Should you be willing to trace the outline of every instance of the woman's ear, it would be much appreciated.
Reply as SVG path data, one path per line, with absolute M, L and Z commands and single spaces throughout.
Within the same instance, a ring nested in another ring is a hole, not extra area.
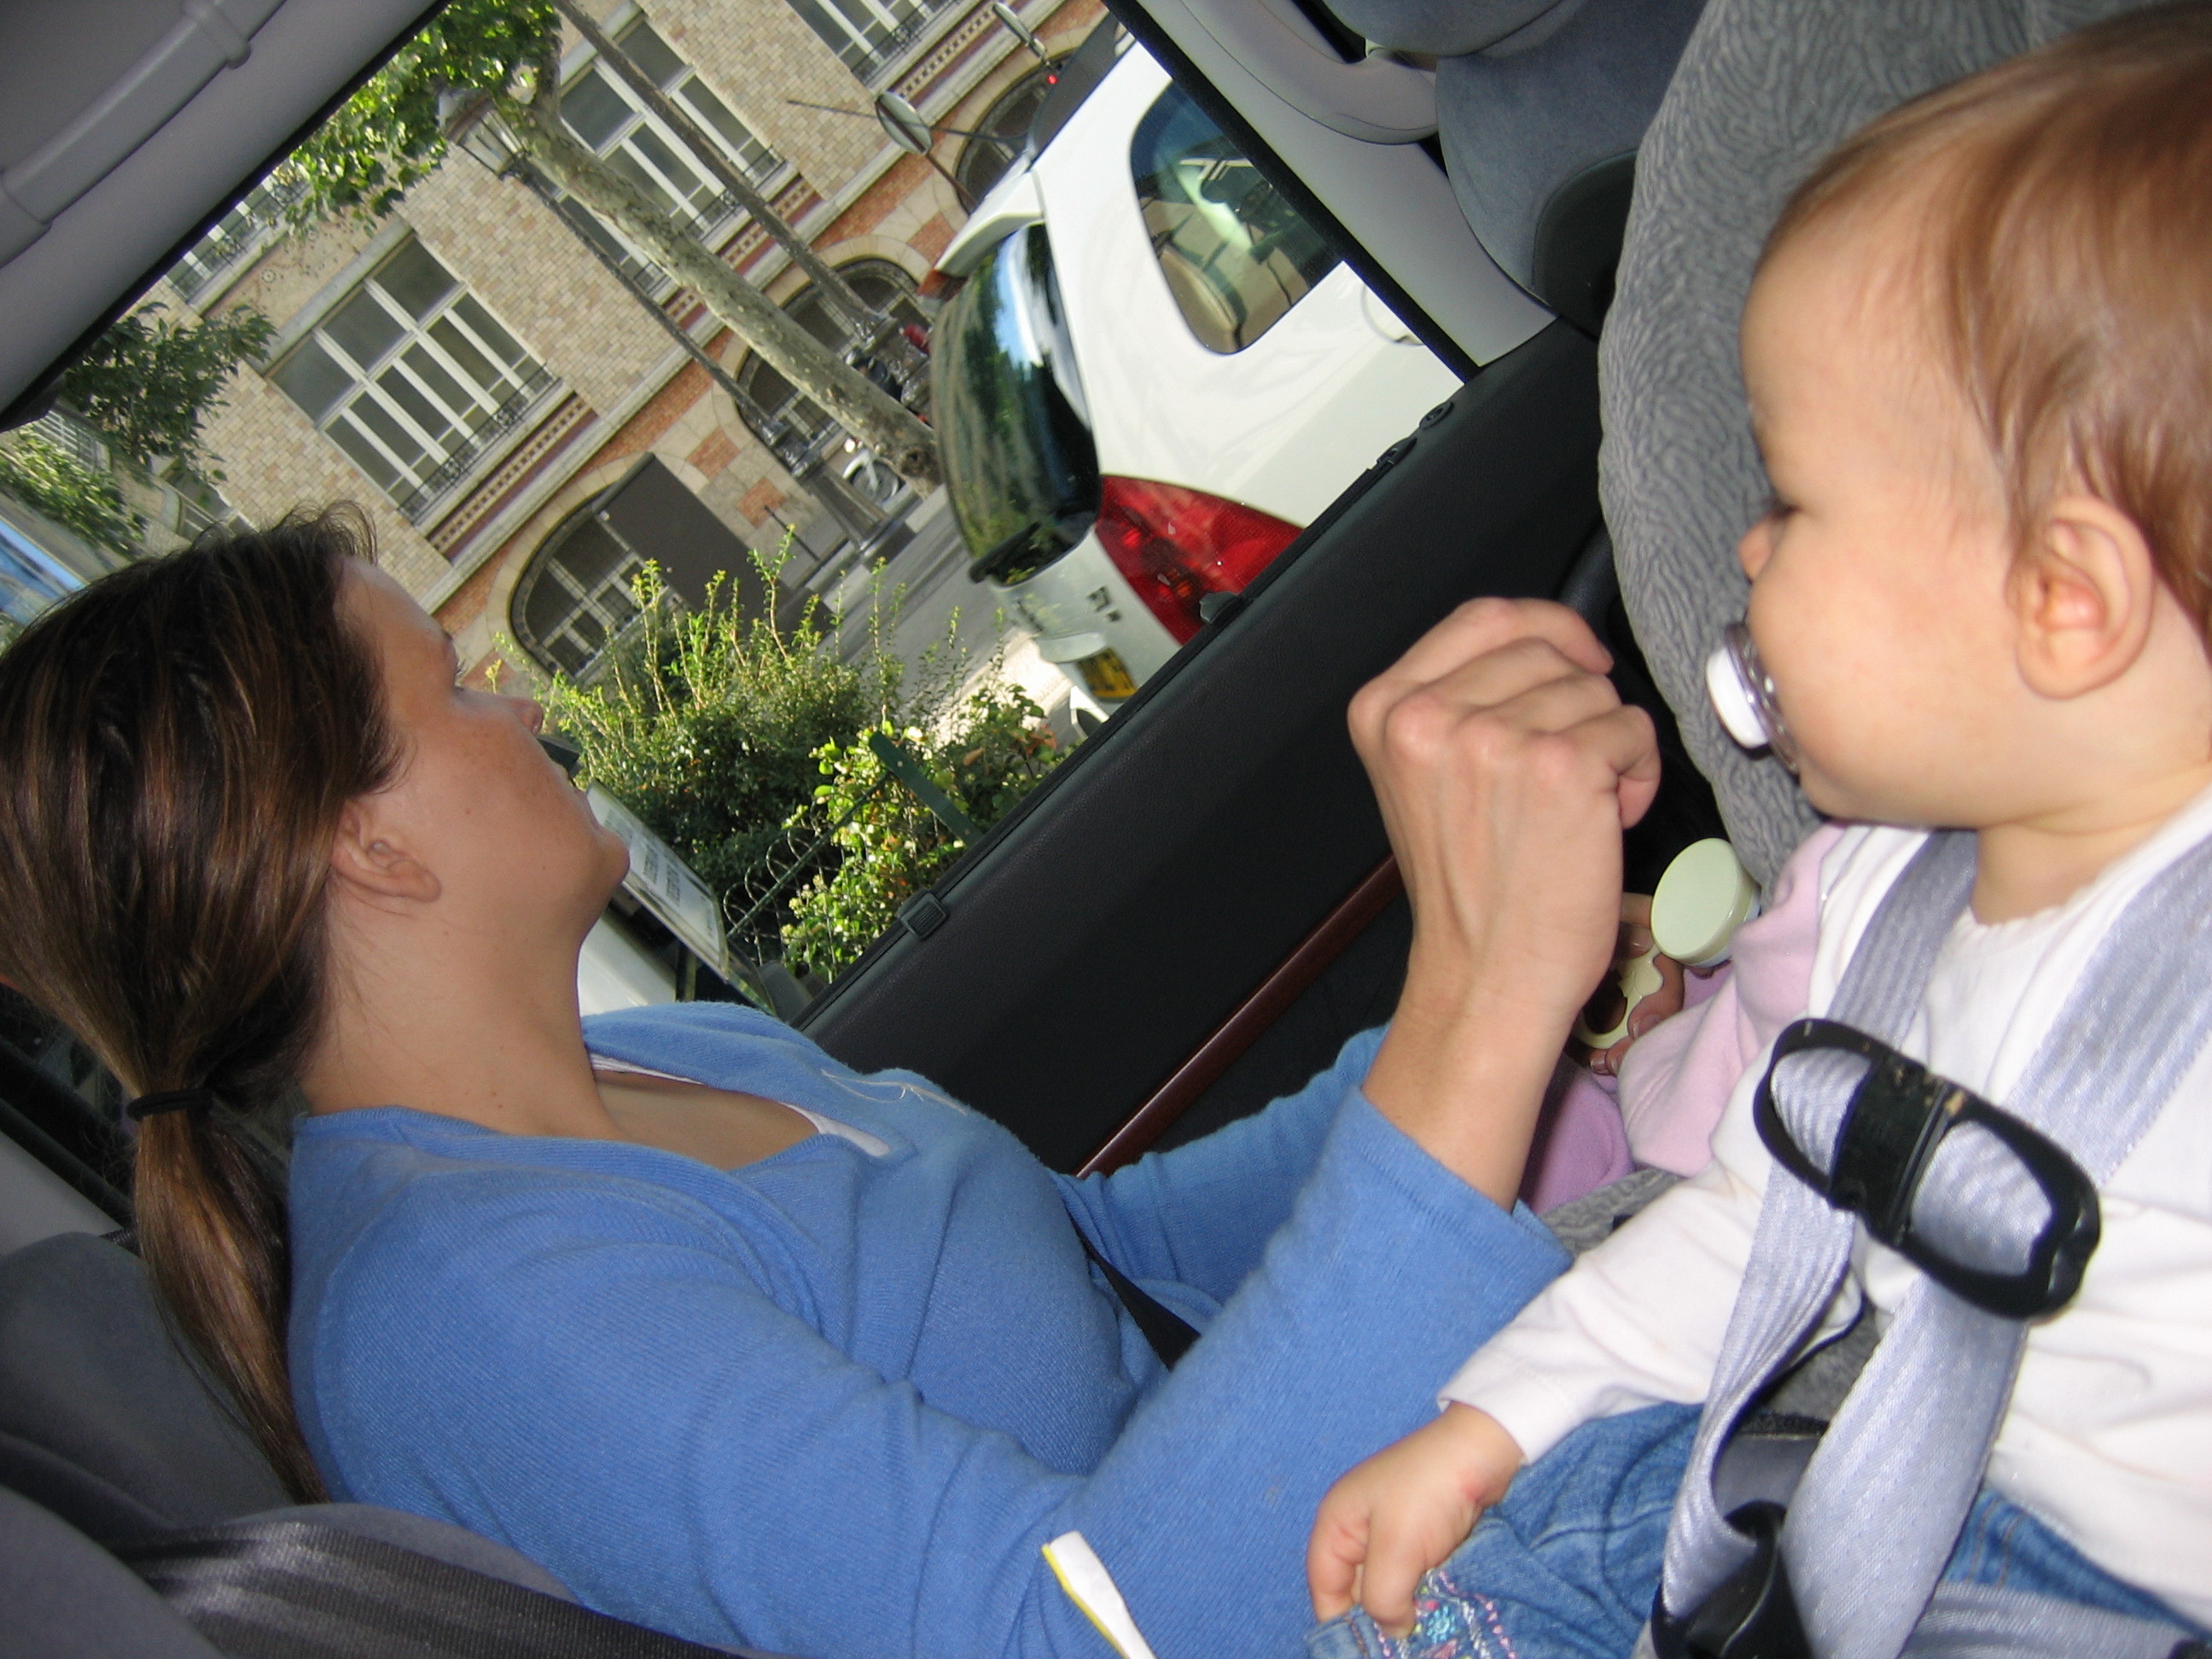
M 330 854 L 331 869 L 343 888 L 368 900 L 432 902 L 441 896 L 441 885 L 434 872 L 414 856 L 397 828 L 369 803 L 355 799 L 344 807 Z
M 2036 534 L 2015 558 L 2008 582 L 2016 625 L 2018 664 L 2025 683 L 2039 696 L 2063 700 L 2098 690 L 2123 676 L 2140 657 L 2150 634 L 2161 580 L 2147 540 L 2131 517 L 2097 497 L 2077 494 L 2061 497 L 2051 505 Z

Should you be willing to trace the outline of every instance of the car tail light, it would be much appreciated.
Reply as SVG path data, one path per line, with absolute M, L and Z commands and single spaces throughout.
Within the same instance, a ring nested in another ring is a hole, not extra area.
M 1095 528 L 1104 549 L 1126 580 L 1179 644 L 1192 638 L 1202 625 L 1200 603 L 1210 593 L 1237 593 L 1285 550 L 1297 535 L 1300 527 L 1253 508 L 1189 489 L 1157 482 L 1109 476 L 1102 480 L 1101 502 Z

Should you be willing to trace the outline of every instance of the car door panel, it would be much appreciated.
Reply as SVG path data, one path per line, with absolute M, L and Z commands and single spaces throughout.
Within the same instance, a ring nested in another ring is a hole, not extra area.
M 1252 588 L 1245 604 L 1194 641 L 1044 787 L 936 887 L 915 927 L 895 930 L 808 1012 L 805 1028 L 848 1064 L 915 1068 L 1011 1126 L 1054 1167 L 1076 1167 L 1374 867 L 1388 849 L 1379 817 L 1344 726 L 1349 696 L 1455 604 L 1478 593 L 1551 594 L 1597 524 L 1595 353 L 1582 337 L 1553 326 L 1483 372 L 1377 476 L 1370 474 Z

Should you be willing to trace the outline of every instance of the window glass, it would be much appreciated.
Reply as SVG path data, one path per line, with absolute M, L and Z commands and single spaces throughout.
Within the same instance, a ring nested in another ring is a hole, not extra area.
M 452 275 L 419 241 L 409 240 L 385 262 L 377 273 L 377 284 L 414 319 L 426 318 L 457 286 Z
M 353 362 L 365 368 L 379 364 L 387 351 L 404 337 L 407 328 L 371 285 L 364 285 L 334 309 L 319 330 L 327 341 L 336 343 Z
M 635 112 L 603 70 L 594 64 L 562 90 L 561 112 L 563 121 L 580 140 L 598 152 L 615 143 Z
M 554 533 L 526 573 L 512 611 L 525 644 L 541 659 L 574 676 L 587 672 L 605 645 L 637 614 L 630 587 L 643 567 L 641 561 L 585 508 Z
M 1326 243 L 1187 94 L 1171 86 L 1148 111 L 1133 142 L 1131 162 L 1142 214 L 1164 278 L 1192 333 L 1208 349 L 1224 355 L 1242 350 L 1261 337 L 1339 262 Z
M 936 420 L 952 505 L 975 571 L 1004 583 L 1017 582 L 1079 541 L 1097 511 L 1100 485 L 1096 447 L 1088 429 L 1044 228 L 1033 225 L 1002 241 L 945 307 L 937 329 Z
M 393 252 L 270 372 L 270 379 L 411 517 L 421 518 L 471 470 L 485 451 L 554 389 L 554 378 L 475 297 L 459 287 L 442 263 L 411 239 Z
M 272 371 L 271 379 L 312 419 L 319 421 L 353 384 L 354 375 L 311 337 Z
M 640 18 L 616 38 L 623 52 L 659 86 L 667 89 L 685 71 L 686 64 L 649 24 Z

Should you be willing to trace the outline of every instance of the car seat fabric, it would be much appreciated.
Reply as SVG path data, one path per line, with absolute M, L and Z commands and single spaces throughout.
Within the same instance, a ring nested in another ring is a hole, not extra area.
M 77 1530 L 31 1501 L 0 1487 L 0 1607 L 5 1607 L 6 1650 L 18 1659 L 219 1659 L 218 1653 L 130 1570 Z
M 1816 819 L 1787 772 L 1769 757 L 1749 757 L 1723 732 L 1704 691 L 1703 663 L 1727 623 L 1741 617 L 1747 588 L 1733 550 L 1759 511 L 1767 484 L 1752 440 L 1737 354 L 1738 325 L 1757 255 L 1785 197 L 1825 152 L 1863 125 L 1905 100 L 2103 18 L 2140 8 L 2136 0 L 1711 0 L 1642 146 L 1614 302 L 1601 343 L 1601 492 L 1625 600 L 1651 672 L 1675 713 L 1686 747 L 1712 784 L 1740 855 L 1761 882 L 1771 880 Z
M 89 1234 L 64 1234 L 0 1257 L 0 1484 L 33 1498 L 100 1542 L 168 1528 L 203 1525 L 284 1505 L 288 1496 L 246 1432 L 183 1349 L 158 1310 L 143 1265 L 116 1245 Z
M 1489 254 L 1515 282 L 1577 325 L 1595 333 L 1607 300 L 1632 159 L 1700 10 L 1704 0 L 1486 0 L 1454 6 L 1431 0 L 1331 0 L 1339 19 L 1378 46 L 1437 57 L 1436 90 L 1439 136 L 1449 177 L 1468 222 Z

